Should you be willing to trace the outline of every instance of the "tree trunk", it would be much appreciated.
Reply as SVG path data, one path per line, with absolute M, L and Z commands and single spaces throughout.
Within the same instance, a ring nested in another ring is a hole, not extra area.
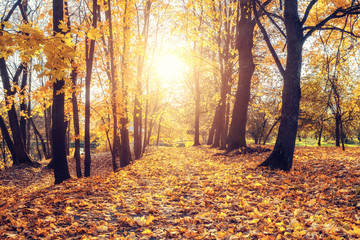
M 341 138 L 342 150 L 345 151 L 344 135 L 342 120 L 342 116 L 340 113 L 340 119 L 339 117 L 340 122 L 339 120 L 340 124 L 339 124 L 340 126 L 340 134 Z
M 195 111 L 195 130 L 194 141 L 194 145 L 192 146 L 199 146 L 200 144 L 200 129 L 199 131 L 200 125 L 199 127 L 200 121 L 200 83 L 199 69 L 197 69 L 197 71 L 195 73 Z
M 31 68 L 29 72 L 28 86 L 29 90 L 28 91 L 27 110 L 28 115 L 30 118 L 31 114 L 31 91 L 32 79 Z M 26 151 L 29 153 L 31 150 L 31 136 L 30 132 L 31 128 L 31 123 L 29 119 L 25 122 L 27 122 L 27 132 L 28 132 L 27 136 L 27 140 Z
M 230 104 L 228 101 L 226 109 L 225 124 L 224 129 L 222 134 L 220 150 L 225 150 L 226 148 L 227 143 L 228 131 L 230 116 Z
M 162 116 L 163 116 L 162 114 L 159 120 L 158 127 L 157 138 L 156 142 L 156 146 L 159 146 L 160 137 L 161 129 Z
M 129 136 L 128 125 L 127 95 L 126 83 L 127 72 L 129 71 L 128 67 L 129 55 L 128 42 L 129 40 L 128 33 L 130 30 L 129 23 L 127 18 L 129 3 L 127 0 L 125 0 L 124 13 L 123 22 L 124 26 L 123 35 L 123 54 L 121 64 L 122 87 L 123 101 L 124 101 L 123 108 L 123 113 L 120 119 L 121 150 L 120 163 L 120 167 L 124 167 L 130 164 L 131 160 L 131 156 Z
M 27 84 L 28 70 L 28 64 L 24 63 L 23 62 L 24 67 L 23 68 L 23 74 L 21 84 L 21 90 L 20 94 L 22 99 L 20 105 L 20 112 L 21 110 L 22 114 L 20 114 L 20 129 L 23 140 L 24 145 L 27 146 L 27 133 L 26 128 L 27 124 L 26 115 L 28 115 L 27 110 L 27 105 L 25 99 L 25 88 Z M 27 151 L 26 151 L 27 153 L 29 152 Z
M 149 124 L 149 128 L 147 140 L 147 145 L 151 144 L 150 143 L 151 135 L 152 135 L 152 131 L 154 123 L 154 121 L 155 120 L 151 119 Z
M 75 144 L 74 157 L 76 164 L 76 173 L 78 178 L 82 177 L 81 165 L 80 150 L 80 132 L 79 117 L 79 113 L 77 95 L 75 88 L 77 84 L 77 68 L 75 67 L 72 69 L 71 76 L 73 86 L 72 97 L 73 118 L 74 131 L 75 135 L 75 141 L 74 139 Z
M 38 136 L 40 140 L 42 147 L 45 159 L 48 155 L 46 146 L 45 141 L 44 141 L 42 136 L 38 130 L 32 118 L 29 119 L 29 120 L 31 123 L 32 124 L 35 135 L 36 136 Z
M 117 171 L 118 167 L 116 160 L 118 155 L 120 158 L 121 145 L 119 135 L 118 123 L 117 114 L 117 94 L 118 90 L 117 86 L 118 84 L 117 79 L 117 75 L 115 63 L 113 40 L 112 14 L 111 1 L 107 1 L 108 6 L 108 10 L 106 12 L 106 17 L 109 23 L 109 39 L 108 37 L 110 58 L 109 60 L 110 64 L 110 71 L 111 93 L 111 101 L 113 121 L 113 144 L 111 154 L 112 152 L 112 163 L 113 171 Z
M 0 125 L 1 131 L 3 138 L 6 142 L 6 146 L 7 145 L 10 152 L 12 156 L 13 162 L 16 158 L 16 153 L 14 144 L 11 138 L 5 123 L 3 119 L 0 114 Z
M 85 154 L 84 167 L 84 177 L 90 177 L 91 163 L 90 139 L 90 89 L 92 72 L 94 55 L 95 47 L 95 40 L 91 38 L 90 42 L 90 46 L 86 50 L 86 65 L 85 88 L 85 129 L 84 150 Z M 93 0 L 92 5 L 93 3 L 93 19 L 92 26 L 95 30 L 97 27 L 97 0 Z
M 274 128 L 278 123 L 279 122 L 281 118 L 277 118 L 275 122 L 273 124 L 268 132 L 264 138 L 263 143 L 263 145 L 265 145 Z
M 39 146 L 38 138 L 36 134 L 35 134 L 36 148 L 38 153 L 38 157 L 40 161 L 42 158 L 42 156 Z
M 340 114 L 336 113 L 335 118 L 335 137 L 336 147 L 340 147 Z
M 219 112 L 219 106 L 217 106 L 215 112 L 213 120 L 211 127 L 209 131 L 209 134 L 208 138 L 207 145 L 212 145 L 214 141 L 214 138 L 216 126 L 216 120 L 218 116 Z
M 47 155 L 44 157 L 47 159 L 51 158 L 53 154 L 50 146 L 52 145 L 51 132 L 51 118 L 52 120 L 51 113 L 52 112 L 51 109 L 53 108 L 49 107 L 44 110 L 44 116 L 45 126 L 45 130 L 46 136 L 45 134 L 46 139 Z
M 53 95 L 52 118 L 52 130 L 51 128 L 52 143 L 53 159 L 52 159 L 50 167 L 53 168 L 55 177 L 55 184 L 58 184 L 70 178 L 70 174 L 68 169 L 68 165 L 67 161 L 65 147 L 66 129 L 64 115 L 64 106 L 65 94 L 60 92 L 66 82 L 62 79 L 56 79 L 53 85 Z M 64 20 L 64 16 L 63 1 L 59 0 L 57 1 L 53 0 L 53 27 L 55 33 L 61 33 L 60 22 Z
M 255 20 L 251 20 L 252 14 L 252 7 L 251 0 L 241 0 L 240 3 L 241 17 L 236 29 L 238 29 L 236 43 L 239 56 L 239 71 L 238 86 L 235 98 L 235 100 L 228 138 L 228 150 L 231 151 L 239 148 L 240 147 L 246 147 L 246 128 L 247 116 L 250 94 L 251 81 L 255 68 L 252 51 L 253 47 L 253 37 L 255 24 Z
M 221 93 L 222 91 L 221 97 L 218 108 L 219 109 L 218 114 L 215 125 L 216 126 L 214 143 L 213 143 L 212 147 L 217 148 L 215 147 L 220 147 L 220 143 L 221 139 L 224 129 L 225 122 L 226 106 L 226 92 L 224 96 L 224 93 L 222 89 Z
M 5 98 L 6 104 L 11 104 L 10 108 L 8 111 L 8 116 L 11 130 L 13 139 L 14 146 L 16 153 L 16 158 L 13 163 L 15 165 L 24 164 L 28 164 L 33 165 L 32 161 L 26 152 L 25 147 L 21 133 L 20 127 L 19 127 L 17 115 L 14 103 L 10 100 L 15 94 L 11 88 L 10 81 L 10 77 L 8 73 L 6 63 L 4 58 L 0 58 L 0 66 L 1 78 L 3 83 L 3 87 L 5 91 Z M 19 76 L 15 76 L 15 78 Z
M 142 91 L 142 83 L 144 64 L 144 60 L 146 56 L 147 43 L 148 39 L 148 34 L 150 18 L 150 12 L 152 1 L 147 0 L 145 4 L 144 15 L 144 25 L 142 33 L 139 37 L 140 39 L 140 43 L 142 46 L 142 53 L 138 57 L 137 80 L 137 93 L 135 97 L 134 116 L 134 149 L 135 159 L 139 159 L 142 155 L 142 105 L 141 101 Z
M 318 144 L 317 142 L 318 146 L 321 146 L 321 140 L 322 136 L 323 126 L 321 126 L 319 133 L 318 140 Z
M 70 134 L 71 126 L 70 122 L 71 124 L 70 120 L 67 120 L 66 123 L 66 147 L 65 151 L 66 149 L 66 155 L 69 156 L 70 154 Z
M 302 50 L 304 39 L 301 24 L 298 13 L 298 5 L 297 0 L 287 0 L 285 3 L 285 8 L 284 12 L 287 37 L 287 55 L 286 68 L 284 72 L 284 83 L 282 95 L 282 113 L 280 125 L 276 142 L 272 153 L 260 166 L 266 166 L 274 169 L 278 169 L 288 171 L 291 169 L 293 162 L 293 156 L 295 145 L 298 124 L 299 108 L 299 104 L 301 96 L 300 82 L 302 58 Z
M 3 137 L 2 142 L 2 144 L 0 144 L 1 151 L 3 159 L 3 164 L 6 169 L 7 165 L 6 167 L 7 163 L 7 155 L 5 149 L 5 141 Z
M 147 133 L 148 129 L 146 128 L 148 128 L 147 124 L 148 120 L 148 100 L 146 100 L 145 108 L 145 112 L 144 127 L 144 132 L 143 147 L 143 153 L 145 152 L 147 144 Z

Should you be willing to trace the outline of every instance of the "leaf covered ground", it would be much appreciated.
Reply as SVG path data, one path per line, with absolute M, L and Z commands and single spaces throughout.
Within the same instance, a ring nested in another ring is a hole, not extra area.
M 220 152 L 206 147 L 200 148 L 161 148 L 151 149 L 142 159 L 115 173 L 110 172 L 110 155 L 103 154 L 93 158 L 94 165 L 97 169 L 92 171 L 96 176 L 89 178 L 73 179 L 62 184 L 54 186 L 51 171 L 38 169 L 11 169 L 0 173 L 0 239 L 192 239 L 360 239 L 360 164 L 359 160 L 360 148 L 348 148 L 345 152 L 335 148 L 297 148 L 292 172 L 283 172 L 255 168 L 269 153 L 224 156 L 215 154 Z M 70 167 L 74 174 L 74 165 L 70 160 Z

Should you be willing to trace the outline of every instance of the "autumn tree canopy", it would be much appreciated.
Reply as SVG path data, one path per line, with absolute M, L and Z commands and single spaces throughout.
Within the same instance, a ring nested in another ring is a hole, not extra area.
M 4 1 L 0 2 L 0 35 L 0 61 L 2 92 L 0 123 L 2 140 L 1 148 L 3 166 L 25 164 L 31 164 L 43 158 L 54 159 L 48 166 L 65 175 L 56 179 L 57 184 L 68 178 L 66 155 L 73 155 L 77 163 L 77 177 L 91 175 L 91 153 L 110 151 L 112 156 L 111 164 L 114 171 L 142 157 L 149 145 L 197 146 L 207 144 L 231 152 L 238 149 L 246 151 L 253 138 L 255 144 L 275 144 L 272 155 L 260 165 L 289 171 L 292 166 L 296 138 L 316 138 L 319 145 L 325 141 L 332 141 L 338 146 L 356 141 L 360 135 L 358 67 L 359 26 L 358 17 L 360 7 L 358 1 L 314 0 L 303 1 L 291 0 L 189 0 L 183 1 L 151 0 L 43 1 Z M 85 152 L 85 166 L 81 161 L 80 152 Z

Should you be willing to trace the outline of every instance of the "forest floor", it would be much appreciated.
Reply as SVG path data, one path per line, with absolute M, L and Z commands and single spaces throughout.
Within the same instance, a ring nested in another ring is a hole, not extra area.
M 344 152 L 339 149 L 328 147 L 321 148 L 311 147 L 297 148 L 294 159 L 294 168 L 289 172 L 273 171 L 262 168 L 256 170 L 256 166 L 268 156 L 269 152 L 227 156 L 216 154 L 221 152 L 207 147 L 173 148 L 151 148 L 143 158 L 114 174 L 111 170 L 110 154 L 98 154 L 93 157 L 92 177 L 71 180 L 59 185 L 53 185 L 53 175 L 51 171 L 38 168 L 14 168 L 0 172 L 0 239 L 192 239 L 360 239 L 360 148 L 349 148 Z M 69 160 L 72 176 L 76 175 L 73 160 Z

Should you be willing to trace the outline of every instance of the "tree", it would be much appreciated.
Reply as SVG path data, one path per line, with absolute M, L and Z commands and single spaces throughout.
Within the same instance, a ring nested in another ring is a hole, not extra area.
M 115 63 L 114 48 L 113 26 L 112 13 L 111 1 L 107 1 L 108 8 L 106 12 L 106 17 L 108 21 L 109 31 L 108 44 L 109 42 L 109 56 L 110 68 L 109 75 L 111 86 L 111 101 L 113 121 L 113 142 L 111 150 L 112 156 L 112 161 L 113 171 L 116 171 L 118 168 L 116 160 L 117 156 L 120 156 L 120 150 L 121 146 L 120 141 L 118 127 L 118 112 L 117 114 L 118 108 L 117 103 L 116 98 L 117 100 L 118 90 L 117 71 Z
M 298 126 L 299 106 L 301 95 L 300 83 L 303 45 L 306 39 L 314 33 L 314 31 L 321 29 L 327 23 L 332 19 L 341 18 L 349 14 L 357 14 L 359 9 L 359 5 L 351 5 L 345 8 L 341 7 L 336 9 L 329 15 L 314 26 L 310 27 L 303 27 L 313 7 L 318 1 L 313 0 L 308 4 L 301 20 L 299 16 L 298 9 L 299 5 L 297 0 L 285 0 L 284 9 L 284 20 L 287 49 L 286 68 L 283 67 L 270 41 L 265 29 L 259 20 L 258 11 L 254 4 L 254 10 L 257 22 L 263 34 L 265 40 L 283 78 L 284 82 L 282 97 L 282 107 L 280 124 L 277 139 L 273 150 L 269 157 L 262 163 L 258 166 L 266 166 L 271 168 L 289 171 L 293 163 L 293 156 Z M 263 7 L 258 1 L 256 1 L 260 7 Z
M 66 140 L 66 125 L 64 117 L 64 103 L 65 93 L 62 91 L 65 84 L 65 79 L 53 79 L 53 94 L 52 117 L 52 127 L 51 131 L 52 139 L 52 145 L 53 157 L 51 165 L 54 171 L 55 179 L 55 184 L 58 184 L 70 178 L 70 175 L 66 155 L 66 148 L 65 144 Z M 60 28 L 61 21 L 65 20 L 64 19 L 64 15 L 63 0 L 53 0 L 53 26 L 55 34 L 62 34 L 62 30 Z
M 144 20 L 143 25 L 143 29 L 140 34 L 140 24 L 138 21 L 138 40 L 139 42 L 138 47 L 139 47 L 137 72 L 137 91 L 135 96 L 134 105 L 134 118 L 133 116 L 134 122 L 134 149 L 135 159 L 139 159 L 141 157 L 143 148 L 142 147 L 142 99 L 141 101 L 142 95 L 142 83 L 144 68 L 144 61 L 146 56 L 146 52 L 148 40 L 150 19 L 150 13 L 152 2 L 153 1 L 147 0 L 144 7 L 144 14 L 143 18 Z
M 128 95 L 127 91 L 126 82 L 129 76 L 129 60 L 130 51 L 129 47 L 130 43 L 130 30 L 131 10 L 130 12 L 131 7 L 129 1 L 125 0 L 124 7 L 124 15 L 122 19 L 123 23 L 123 41 L 122 50 L 121 71 L 121 75 L 122 83 L 121 81 L 122 91 L 122 95 L 124 103 L 122 109 L 122 115 L 120 119 L 120 132 L 121 138 L 120 163 L 120 167 L 124 167 L 130 164 L 131 160 L 132 160 L 131 156 L 129 135 L 128 126 L 128 122 L 127 99 Z
M 218 5 L 217 7 L 213 1 L 214 15 L 214 28 L 217 28 L 214 38 L 217 46 L 218 56 L 218 62 L 221 80 L 220 97 L 214 116 L 213 124 L 209 133 L 208 145 L 212 144 L 212 147 L 221 147 L 221 149 L 226 149 L 228 131 L 227 116 L 226 112 L 230 110 L 227 106 L 228 96 L 233 79 L 234 68 L 236 55 L 234 55 L 236 34 L 236 27 L 238 14 L 237 13 L 237 5 L 234 5 L 235 1 L 226 1 L 219 1 Z
M 32 159 L 28 155 L 26 152 L 24 140 L 22 136 L 21 131 L 18 120 L 14 99 L 16 92 L 11 85 L 11 81 L 9 73 L 7 68 L 7 64 L 5 58 L 1 56 L 0 61 L 0 67 L 1 77 L 3 85 L 5 100 L 7 107 L 7 113 L 8 117 L 13 140 L 15 150 L 16 154 L 15 157 L 13 154 L 13 165 L 28 164 L 33 165 Z M 21 10 L 22 9 L 20 5 L 21 1 L 17 1 L 6 15 L 3 16 L 0 27 L 1 32 L 0 36 L 2 36 L 5 27 L 5 23 L 8 22 L 13 13 L 18 6 Z M 21 73 L 25 67 L 23 63 L 20 63 L 12 80 L 15 85 L 17 85 Z
M 85 89 L 85 128 L 84 149 L 85 153 L 84 168 L 84 176 L 89 178 L 90 174 L 91 164 L 90 140 L 90 88 L 92 72 L 94 56 L 95 46 L 95 38 L 91 36 L 90 41 L 90 45 L 91 46 L 87 45 L 86 50 L 86 66 Z M 98 11 L 98 7 L 97 0 L 93 0 L 92 5 L 93 3 L 93 8 L 92 12 L 93 14 L 92 29 L 89 31 L 97 29 L 97 23 L 98 17 L 97 13 Z M 86 37 L 86 44 L 88 44 L 88 40 Z
M 250 96 L 251 81 L 255 68 L 252 51 L 253 47 L 253 35 L 256 22 L 252 15 L 252 6 L 253 4 L 251 0 L 240 0 L 240 19 L 237 25 L 236 47 L 238 52 L 239 66 L 238 86 L 236 94 L 231 123 L 230 126 L 228 140 L 228 151 L 236 149 L 240 147 L 246 147 L 246 139 L 245 135 L 246 131 L 247 114 Z

